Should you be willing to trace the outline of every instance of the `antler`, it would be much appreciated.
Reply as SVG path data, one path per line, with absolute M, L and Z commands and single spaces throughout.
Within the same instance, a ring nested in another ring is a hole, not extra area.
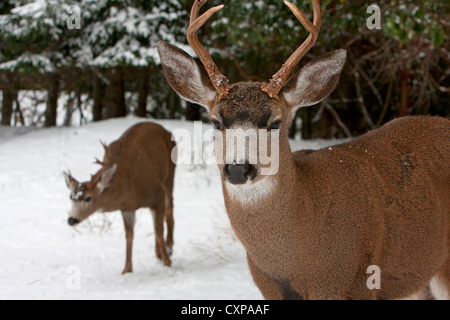
M 97 158 L 96 157 L 94 163 L 100 165 L 100 166 L 104 166 L 105 164 L 105 163 L 101 161 Z
M 273 76 L 269 83 L 262 85 L 262 90 L 268 94 L 272 98 L 276 97 L 292 71 L 302 58 L 314 45 L 317 39 L 321 22 L 321 12 L 319 0 L 312 0 L 314 16 L 313 23 L 293 4 L 287 1 L 283 1 L 291 10 L 302 24 L 310 33 L 308 37 L 300 46 L 289 58 L 279 71 Z
M 108 149 L 107 143 L 106 145 L 106 142 L 100 140 L 100 144 L 101 144 L 105 151 L 106 153 Z
M 207 0 L 195 0 L 191 11 L 190 24 L 187 30 L 187 38 L 190 45 L 197 55 L 204 66 L 213 84 L 220 96 L 223 96 L 227 94 L 230 87 L 228 79 L 220 72 L 209 53 L 207 51 L 201 44 L 197 36 L 197 30 L 215 13 L 225 7 L 222 5 L 214 7 L 205 12 L 202 16 L 198 17 L 201 6 L 207 2 Z

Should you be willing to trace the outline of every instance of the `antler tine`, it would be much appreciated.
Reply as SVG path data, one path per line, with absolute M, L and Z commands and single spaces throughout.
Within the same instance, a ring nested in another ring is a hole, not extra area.
M 97 158 L 96 157 L 94 163 L 99 165 L 104 166 L 105 164 L 105 163 L 101 161 Z
M 105 153 L 108 149 L 108 147 L 106 143 L 107 142 L 105 142 L 101 140 L 100 139 L 100 144 L 101 144 L 105 151 Z
M 289 58 L 282 67 L 272 78 L 269 83 L 267 83 L 262 86 L 262 90 L 266 92 L 269 96 L 273 98 L 277 96 L 283 85 L 288 78 L 291 72 L 303 57 L 314 45 L 317 39 L 321 22 L 321 12 L 319 0 L 312 0 L 314 16 L 313 19 L 313 23 L 293 4 L 288 1 L 283 1 L 291 10 L 297 18 L 310 33 L 308 37 Z
M 71 171 L 69 170 L 66 171 L 68 172 L 64 171 L 63 173 L 65 176 L 66 182 L 69 187 L 73 183 L 77 183 L 78 185 L 78 182 L 72 175 Z
M 191 26 L 195 21 L 198 17 L 200 8 L 208 1 L 206 0 L 195 0 L 193 5 L 191 9 L 190 21 L 189 26 Z
M 190 45 L 197 55 L 204 66 L 213 84 L 220 96 L 223 96 L 227 94 L 230 87 L 228 79 L 220 72 L 209 53 L 201 44 L 197 36 L 197 30 L 215 13 L 225 7 L 222 5 L 214 7 L 205 12 L 202 16 L 198 17 L 199 13 L 200 7 L 208 1 L 206 0 L 195 0 L 191 11 L 190 24 L 187 30 L 187 38 Z

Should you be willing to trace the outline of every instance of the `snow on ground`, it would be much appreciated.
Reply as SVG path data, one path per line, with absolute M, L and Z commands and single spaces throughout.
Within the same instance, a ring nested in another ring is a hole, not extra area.
M 134 274 L 120 275 L 125 262 L 125 237 L 120 213 L 95 214 L 76 228 L 67 226 L 67 213 L 70 207 L 69 193 L 61 172 L 70 169 L 75 178 L 83 182 L 100 168 L 93 163 L 94 157 L 103 158 L 103 150 L 98 140 L 109 143 L 115 140 L 130 126 L 142 120 L 132 117 L 90 124 L 83 127 L 40 129 L 18 128 L 0 128 L 0 299 L 262 299 L 261 295 L 252 280 L 247 266 L 245 250 L 232 231 L 224 206 L 219 173 L 216 165 L 201 166 L 181 165 L 177 167 L 174 193 L 175 243 L 171 269 L 164 267 L 154 254 L 154 235 L 152 218 L 147 209 L 139 210 L 136 224 L 133 257 Z M 166 120 L 157 122 L 170 131 L 181 127 L 193 131 L 193 122 Z M 293 149 L 318 148 L 333 144 L 329 141 L 301 142 L 293 142 Z

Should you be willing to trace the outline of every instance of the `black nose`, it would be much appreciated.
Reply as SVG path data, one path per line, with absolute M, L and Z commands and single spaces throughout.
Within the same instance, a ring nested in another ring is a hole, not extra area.
M 246 183 L 248 179 L 255 179 L 257 171 L 256 166 L 246 163 L 244 164 L 228 164 L 224 166 L 224 174 L 230 183 L 235 184 L 242 184 Z
M 71 226 L 77 225 L 80 221 L 77 219 L 70 217 L 68 220 L 68 224 Z

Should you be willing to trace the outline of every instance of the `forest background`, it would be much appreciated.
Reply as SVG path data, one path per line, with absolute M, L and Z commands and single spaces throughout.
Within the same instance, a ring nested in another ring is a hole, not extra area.
M 171 0 L 167 1 L 145 0 L 69 0 L 3 0 L 0 4 L 0 88 L 1 124 L 7 126 L 32 126 L 43 127 L 81 125 L 89 122 L 135 114 L 139 117 L 162 119 L 207 120 L 207 112 L 200 107 L 181 100 L 166 82 L 156 50 L 156 42 L 166 40 L 194 55 L 185 40 L 192 0 Z M 341 138 L 355 136 L 376 128 L 395 117 L 409 115 L 434 115 L 449 116 L 450 71 L 449 67 L 449 1 L 417 1 L 399 0 L 370 2 L 358 0 L 322 0 L 322 24 L 318 41 L 301 63 L 332 50 L 342 48 L 347 49 L 348 59 L 338 87 L 328 99 L 313 107 L 299 109 L 290 134 L 304 139 L 321 138 Z M 244 1 L 240 0 L 208 1 L 203 10 L 219 4 L 226 5 L 198 32 L 202 42 L 212 54 L 221 71 L 233 82 L 250 80 L 255 81 L 267 81 L 309 34 L 281 0 Z M 380 29 L 368 28 L 374 21 L 373 11 L 368 11 L 369 6 L 374 4 L 379 8 Z M 311 18 L 312 11 L 311 0 L 292 1 Z

